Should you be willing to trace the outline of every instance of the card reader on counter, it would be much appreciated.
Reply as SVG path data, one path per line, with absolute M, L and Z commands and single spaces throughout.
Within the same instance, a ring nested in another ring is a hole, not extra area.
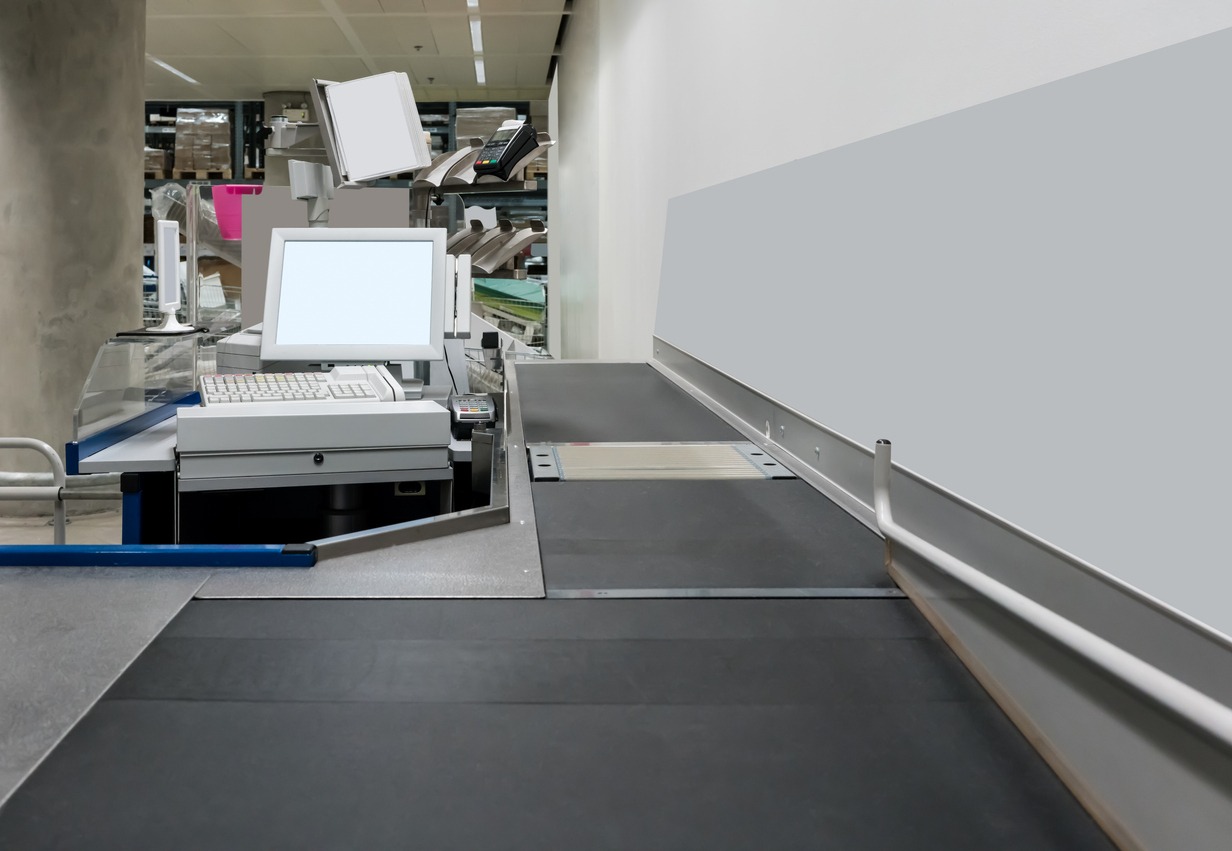
M 496 421 L 496 410 L 493 398 L 487 394 L 467 394 L 463 395 L 450 395 L 448 407 L 451 417 L 453 436 L 460 440 L 469 440 L 473 431 L 476 426 L 483 426 Z

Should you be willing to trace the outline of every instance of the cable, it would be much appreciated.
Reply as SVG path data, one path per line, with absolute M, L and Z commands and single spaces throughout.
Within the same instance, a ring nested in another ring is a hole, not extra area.
M 449 359 L 448 348 L 444 347 L 444 360 L 453 385 L 454 394 L 458 395 L 458 388 Z

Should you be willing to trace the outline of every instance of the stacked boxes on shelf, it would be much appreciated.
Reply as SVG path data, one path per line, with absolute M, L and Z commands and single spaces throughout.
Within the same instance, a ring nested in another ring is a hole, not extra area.
M 176 122 L 174 168 L 178 171 L 229 171 L 231 167 L 231 123 L 228 111 L 193 108 L 179 108 L 177 112 Z
M 161 172 L 169 169 L 169 152 L 164 150 L 153 148 L 146 146 L 144 149 L 144 172 Z

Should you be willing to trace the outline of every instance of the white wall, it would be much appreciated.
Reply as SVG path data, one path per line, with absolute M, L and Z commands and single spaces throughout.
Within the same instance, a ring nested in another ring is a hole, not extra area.
M 1232 4 L 1219 0 L 965 0 L 858 2 L 779 0 L 576 0 L 558 71 L 558 162 L 553 168 L 552 269 L 561 300 L 562 354 L 568 357 L 647 358 L 654 321 L 667 198 L 679 195 L 1232 25 Z M 757 246 L 739 246 L 738 227 L 742 216 L 769 217 L 773 209 L 729 210 L 732 231 L 721 238 L 738 250 L 757 251 Z
M 571 17 L 550 100 L 550 132 L 559 144 L 549 151 L 550 190 L 549 195 L 549 325 L 559 329 L 559 348 L 549 347 L 554 355 L 575 358 L 598 357 L 598 285 L 601 248 L 599 170 L 586 151 L 600 137 L 603 120 L 603 99 L 595 95 L 599 87 L 598 59 L 599 23 L 598 3 L 578 3 Z M 569 85 L 562 84 L 565 77 L 574 82 Z M 551 343 L 557 332 L 549 330 Z

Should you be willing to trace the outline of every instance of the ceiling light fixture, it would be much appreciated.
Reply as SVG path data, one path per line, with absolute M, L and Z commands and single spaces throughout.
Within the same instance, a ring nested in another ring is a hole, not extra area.
M 195 85 L 200 85 L 200 82 L 181 71 L 177 69 L 160 59 L 146 53 L 146 58 L 151 62 L 169 72 L 189 83 Z
M 482 35 L 480 19 L 476 16 L 470 17 L 470 29 L 473 52 L 478 55 L 483 53 Z
M 477 85 L 486 86 L 486 75 L 483 56 L 483 47 L 481 25 L 479 14 L 479 0 L 467 0 L 472 46 L 475 57 L 475 70 Z

